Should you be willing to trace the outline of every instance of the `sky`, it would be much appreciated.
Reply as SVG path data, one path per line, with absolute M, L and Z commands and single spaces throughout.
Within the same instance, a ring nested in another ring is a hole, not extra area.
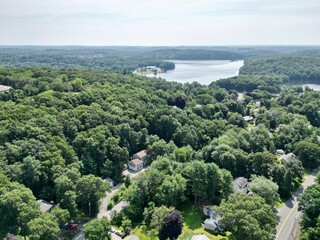
M 151 46 L 203 45 L 320 45 L 320 0 L 0 0 L 0 45 L 78 45 L 103 46 L 118 45 Z

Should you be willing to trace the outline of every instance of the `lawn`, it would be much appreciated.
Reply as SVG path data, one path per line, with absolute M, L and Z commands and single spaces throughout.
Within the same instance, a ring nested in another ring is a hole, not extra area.
M 178 209 L 181 213 L 184 219 L 184 225 L 181 236 L 180 237 L 181 240 L 187 240 L 185 239 L 190 238 L 194 235 L 198 234 L 202 234 L 206 235 L 209 239 L 214 240 L 218 240 L 227 239 L 229 238 L 219 235 L 215 235 L 212 233 L 206 230 L 201 226 L 201 221 L 202 223 L 204 219 L 204 215 L 203 210 L 201 207 L 196 207 L 190 203 L 186 203 L 178 208 Z
M 192 237 L 193 235 L 202 234 L 206 235 L 210 240 L 227 240 L 228 237 L 215 234 L 206 230 L 201 226 L 201 222 L 203 222 L 205 217 L 203 211 L 201 207 L 196 207 L 191 203 L 182 204 L 178 209 L 181 213 L 184 219 L 184 226 L 181 234 L 179 238 L 181 240 L 185 240 Z M 146 226 L 141 225 L 132 230 L 131 234 L 134 234 L 140 238 L 140 240 L 158 240 L 157 233 L 146 229 Z

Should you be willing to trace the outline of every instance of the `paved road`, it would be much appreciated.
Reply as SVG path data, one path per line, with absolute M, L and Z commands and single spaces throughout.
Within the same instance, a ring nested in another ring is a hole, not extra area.
M 313 184 L 315 180 L 316 176 L 320 171 L 320 167 L 313 172 L 309 175 L 305 177 L 305 180 L 299 188 L 288 201 L 287 201 L 283 207 L 277 209 L 277 214 L 278 220 L 276 240 L 295 240 L 295 235 L 297 231 L 302 214 L 298 209 L 298 197 L 303 193 L 305 189 Z

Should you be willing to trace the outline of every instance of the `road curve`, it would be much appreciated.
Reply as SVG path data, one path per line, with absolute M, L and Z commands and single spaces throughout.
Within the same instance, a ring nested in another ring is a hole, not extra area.
M 277 231 L 276 240 L 295 240 L 295 235 L 297 231 L 302 214 L 298 209 L 298 198 L 304 191 L 308 187 L 314 184 L 316 176 L 320 171 L 320 167 L 315 170 L 309 175 L 305 177 L 305 180 L 299 188 L 299 189 L 295 191 L 292 197 L 287 201 L 286 201 L 284 206 L 280 208 L 277 208 L 277 212 L 278 224 L 276 228 Z

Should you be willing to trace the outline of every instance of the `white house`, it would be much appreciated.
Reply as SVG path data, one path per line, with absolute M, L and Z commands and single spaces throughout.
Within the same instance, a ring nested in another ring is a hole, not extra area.
M 130 167 L 128 168 L 134 171 L 138 171 L 142 169 L 143 169 L 143 161 L 139 159 L 134 159 L 130 161 L 129 160 L 128 166 Z
M 132 159 L 139 159 L 143 161 L 145 161 L 147 159 L 148 155 L 148 151 L 147 150 L 143 150 L 138 152 L 134 154 L 133 153 Z

